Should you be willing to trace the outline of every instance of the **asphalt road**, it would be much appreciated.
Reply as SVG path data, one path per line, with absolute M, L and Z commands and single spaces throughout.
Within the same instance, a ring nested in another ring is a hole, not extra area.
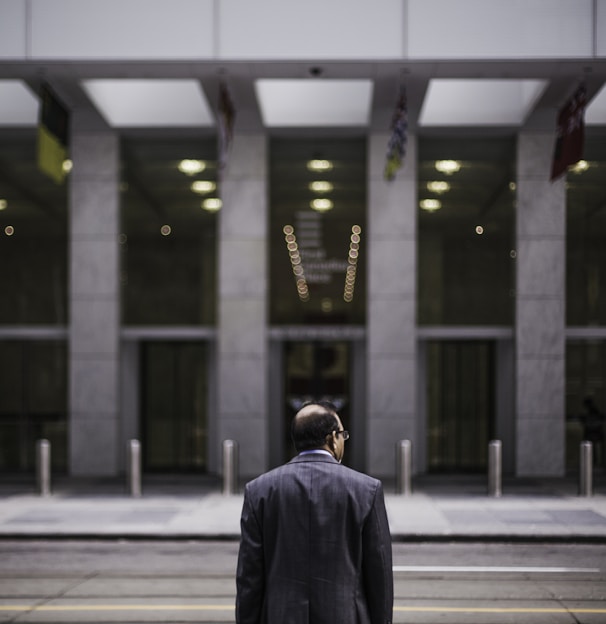
M 235 569 L 238 545 L 234 542 L 82 541 L 0 541 L 0 622 L 39 623 L 197 622 L 214 623 L 234 621 Z M 567 624 L 606 624 L 606 546 L 582 544 L 492 544 L 488 543 L 416 544 L 394 543 L 395 602 L 394 621 L 412 624 Z

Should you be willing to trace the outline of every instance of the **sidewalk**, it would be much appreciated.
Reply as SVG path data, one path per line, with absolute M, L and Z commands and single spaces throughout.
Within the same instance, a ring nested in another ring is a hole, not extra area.
M 50 497 L 39 497 L 31 480 L 0 481 L 0 538 L 173 539 L 238 539 L 242 495 L 222 496 L 220 481 L 209 477 L 172 477 L 144 478 L 142 498 L 130 498 L 123 481 L 57 479 Z M 606 543 L 606 475 L 594 475 L 594 496 L 579 498 L 576 479 L 504 479 L 501 498 L 487 497 L 485 478 L 464 476 L 423 476 L 413 480 L 413 493 L 409 496 L 395 495 L 392 484 L 385 483 L 386 502 L 393 539 L 405 541 L 457 540 L 566 541 L 586 541 Z

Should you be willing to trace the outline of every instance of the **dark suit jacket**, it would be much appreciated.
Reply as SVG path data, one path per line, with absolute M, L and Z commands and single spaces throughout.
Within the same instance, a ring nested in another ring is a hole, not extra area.
M 392 622 L 393 600 L 393 582 L 391 541 L 381 482 L 342 465 L 326 454 L 310 454 L 296 457 L 288 463 L 257 478 L 246 485 L 241 521 L 241 540 L 237 570 L 236 621 L 240 624 L 384 624 Z

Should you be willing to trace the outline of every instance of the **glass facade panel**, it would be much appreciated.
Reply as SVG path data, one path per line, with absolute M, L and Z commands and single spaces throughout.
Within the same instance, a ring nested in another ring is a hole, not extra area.
M 513 325 L 514 295 L 515 186 L 514 138 L 438 138 L 426 137 L 419 140 L 418 191 L 419 195 L 418 282 L 418 322 L 422 325 Z
M 216 212 L 202 208 L 203 202 L 209 199 L 217 200 L 216 180 L 215 141 L 199 139 L 144 139 L 125 138 L 121 147 L 123 165 L 121 189 L 122 223 L 122 298 L 123 322 L 128 325 L 210 325 L 214 323 L 216 302 Z
M 67 181 L 59 185 L 37 169 L 36 130 L 9 131 L 4 129 L 0 134 L 0 264 L 2 268 L 3 290 L 4 296 L 0 297 L 0 325 L 64 325 L 67 321 Z
M 275 138 L 270 144 L 270 324 L 361 324 L 365 323 L 366 275 L 365 269 L 366 177 L 366 139 L 281 139 Z
M 4 472 L 32 472 L 35 467 L 35 449 L 37 440 L 46 439 L 50 440 L 52 469 L 58 472 L 65 472 L 67 468 L 67 377 L 66 346 L 64 342 L 41 341 L 15 341 L 0 341 L 0 469 Z
M 207 459 L 207 401 L 206 345 L 198 343 L 151 342 L 143 344 L 142 351 L 143 376 L 142 381 L 142 422 L 144 458 L 144 469 L 152 471 L 202 471 L 206 469 Z
M 427 347 L 428 382 L 427 387 L 428 433 L 428 470 L 433 471 L 484 471 L 487 461 L 487 445 L 493 433 L 495 408 L 494 403 L 494 344 L 486 341 L 429 341 Z
M 585 440 L 594 442 L 594 463 L 606 467 L 604 451 L 604 434 L 606 406 L 606 341 L 595 340 L 593 341 L 568 341 L 566 351 L 566 469 L 571 472 L 577 472 L 579 467 L 580 442 Z
M 584 152 L 585 160 L 570 169 L 566 179 L 567 194 L 567 326 L 606 325 L 606 187 L 604 183 L 606 176 L 606 136 L 600 135 L 595 130 L 586 137 Z

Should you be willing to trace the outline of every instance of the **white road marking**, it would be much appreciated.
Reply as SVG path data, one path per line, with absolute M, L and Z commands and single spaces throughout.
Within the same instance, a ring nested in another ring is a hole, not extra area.
M 504 566 L 401 566 L 397 565 L 392 567 L 394 572 L 458 572 L 497 573 L 599 573 L 601 568 L 582 568 L 560 567 Z

